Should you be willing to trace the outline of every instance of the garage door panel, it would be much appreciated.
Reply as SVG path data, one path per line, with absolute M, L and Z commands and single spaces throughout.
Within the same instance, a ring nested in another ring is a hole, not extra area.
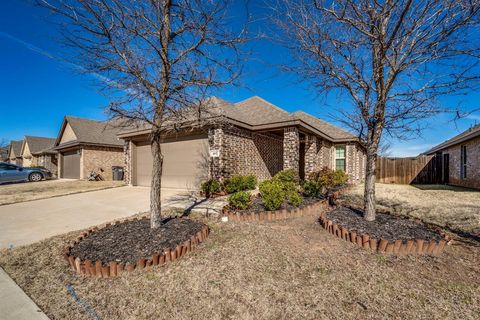
M 208 177 L 208 141 L 206 135 L 193 136 L 176 139 L 171 139 L 162 144 L 162 152 L 164 156 L 162 182 L 162 186 L 166 188 L 191 189 L 198 189 L 201 181 Z M 145 143 L 139 143 L 136 147 L 134 164 L 135 170 L 134 184 L 138 185 L 149 186 L 151 183 L 151 178 L 153 162 L 149 144 Z
M 71 151 L 63 153 L 62 156 L 62 176 L 63 178 L 74 179 L 80 179 L 80 154 L 79 154 L 76 149 L 75 151 Z

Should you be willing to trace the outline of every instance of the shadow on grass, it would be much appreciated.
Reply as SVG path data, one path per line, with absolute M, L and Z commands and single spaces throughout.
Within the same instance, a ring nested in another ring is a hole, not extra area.
M 418 189 L 428 191 L 446 191 L 465 192 L 480 192 L 480 190 L 464 187 L 450 185 L 438 184 L 417 185 L 410 185 Z

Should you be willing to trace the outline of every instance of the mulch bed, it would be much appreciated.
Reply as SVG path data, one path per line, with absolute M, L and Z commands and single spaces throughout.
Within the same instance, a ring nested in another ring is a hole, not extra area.
M 337 225 L 349 229 L 347 230 L 355 231 L 360 234 L 367 234 L 372 238 L 389 240 L 388 241 L 421 239 L 426 240 L 441 240 L 442 236 L 437 232 L 426 225 L 420 222 L 388 214 L 380 213 L 376 213 L 376 220 L 371 222 L 367 221 L 363 218 L 363 212 L 357 209 L 346 207 L 340 207 L 331 211 L 327 214 L 327 218 Z
M 71 248 L 70 254 L 83 260 L 100 261 L 104 264 L 114 261 L 125 263 L 129 262 L 133 264 L 142 258 L 146 258 L 170 248 L 174 248 L 178 245 L 188 240 L 197 233 L 201 231 L 204 226 L 203 224 L 189 219 L 175 218 L 165 219 L 162 226 L 154 230 L 150 228 L 150 219 L 132 220 L 106 227 L 96 231 L 83 239 Z

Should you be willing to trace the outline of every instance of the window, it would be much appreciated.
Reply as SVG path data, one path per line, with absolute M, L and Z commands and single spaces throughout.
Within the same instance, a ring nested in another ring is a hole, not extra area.
M 461 156 L 460 173 L 461 179 L 466 179 L 467 177 L 467 152 L 466 145 L 462 145 L 461 148 Z
M 335 170 L 339 170 L 346 171 L 346 149 L 345 145 L 337 145 L 335 151 Z
M 0 164 L 0 170 L 6 170 L 13 171 L 18 169 L 19 168 L 13 165 L 5 164 Z

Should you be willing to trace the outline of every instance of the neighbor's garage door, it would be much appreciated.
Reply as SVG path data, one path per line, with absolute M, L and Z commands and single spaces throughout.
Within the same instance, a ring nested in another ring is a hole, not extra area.
M 162 145 L 162 152 L 164 156 L 162 180 L 162 187 L 167 188 L 192 189 L 199 189 L 200 182 L 208 176 L 208 140 L 206 135 L 198 135 L 166 140 Z M 150 145 L 146 142 L 136 144 L 134 156 L 134 184 L 142 186 L 150 186 L 151 182 L 152 169 L 153 163 Z
M 71 151 L 63 153 L 62 156 L 62 178 L 79 179 L 80 179 L 80 156 L 76 149 L 75 151 Z

